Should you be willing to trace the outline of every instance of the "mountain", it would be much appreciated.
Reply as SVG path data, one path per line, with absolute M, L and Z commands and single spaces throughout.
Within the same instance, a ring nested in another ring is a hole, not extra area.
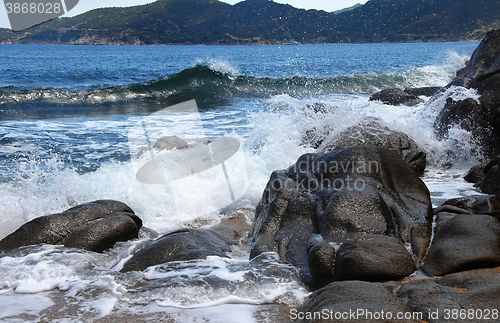
M 112 8 L 96 9 L 72 18 L 60 18 L 15 34 L 7 29 L 0 29 L 0 43 L 96 44 L 237 44 L 286 43 L 393 42 L 479 40 L 487 30 L 500 27 L 500 0 L 372 0 L 363 5 L 358 5 L 342 11 L 332 13 L 319 10 L 305 10 L 267 0 L 248 0 L 232 5 L 215 0 L 159 0 L 150 4 L 125 8 Z

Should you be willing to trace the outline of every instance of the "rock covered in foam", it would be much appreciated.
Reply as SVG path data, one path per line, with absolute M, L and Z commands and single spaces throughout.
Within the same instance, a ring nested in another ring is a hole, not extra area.
M 24 224 L 17 230 L 0 241 L 0 250 L 9 250 L 24 246 L 39 244 L 61 244 L 67 247 L 74 247 L 92 251 L 101 252 L 111 247 L 117 242 L 137 238 L 142 222 L 132 209 L 122 202 L 109 200 L 101 200 L 77 206 L 60 213 L 36 218 Z
M 326 322 L 372 322 L 380 320 L 387 323 L 391 320 L 385 314 L 381 317 L 381 313 L 411 313 L 411 309 L 402 301 L 394 296 L 390 286 L 379 283 L 375 283 L 360 281 L 343 281 L 341 282 L 334 282 L 314 292 L 308 297 L 303 305 L 296 311 L 291 312 L 291 318 L 297 317 L 301 323 Z M 409 319 L 404 322 L 421 322 L 421 321 Z M 373 318 L 374 312 L 377 317 Z
M 174 261 L 182 261 L 198 259 L 204 259 L 208 256 L 213 256 L 226 257 L 226 252 L 231 251 L 231 247 L 233 240 L 218 232 L 212 230 L 198 229 L 181 229 L 164 235 L 153 242 L 149 245 L 135 253 L 132 258 L 125 263 L 121 271 L 123 272 L 136 271 L 141 271 L 151 266 Z

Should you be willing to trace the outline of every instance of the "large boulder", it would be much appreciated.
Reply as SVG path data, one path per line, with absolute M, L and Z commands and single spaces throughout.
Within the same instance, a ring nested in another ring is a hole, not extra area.
M 416 142 L 407 135 L 401 132 L 392 130 L 383 126 L 375 120 L 365 120 L 359 124 L 348 128 L 333 138 L 326 138 L 317 146 L 317 152 L 322 153 L 353 146 L 376 146 L 389 148 L 395 151 L 408 163 L 415 173 L 422 175 L 426 166 L 426 153 L 419 148 Z
M 136 271 L 141 271 L 151 266 L 174 261 L 184 261 L 198 259 L 204 259 L 208 256 L 212 256 L 227 257 L 225 253 L 231 251 L 231 245 L 235 242 L 222 234 L 215 231 L 203 229 L 181 229 L 167 234 L 154 241 L 149 245 L 135 253 L 132 258 L 125 263 L 121 271 L 123 272 Z
M 369 240 L 383 236 L 389 236 L 411 246 L 411 251 L 416 260 L 422 259 L 429 244 L 431 232 L 432 212 L 429 192 L 426 186 L 396 152 L 383 147 L 357 146 L 322 154 L 307 154 L 300 157 L 296 164 L 285 170 L 273 172 L 256 211 L 256 218 L 251 232 L 252 242 L 251 257 L 270 251 L 278 253 L 282 260 L 290 262 L 299 268 L 303 280 L 308 284 L 315 286 L 325 284 L 325 279 L 314 273 L 330 273 L 336 270 L 331 262 L 335 255 L 325 244 L 314 246 L 323 241 L 332 246 L 338 246 L 356 239 L 358 244 L 372 247 L 377 240 Z M 400 254 L 400 259 L 404 264 L 409 260 L 408 255 L 397 250 L 393 255 Z M 370 270 L 368 265 L 361 275 L 348 279 L 363 279 L 365 272 Z M 395 274 L 383 274 L 381 279 L 400 275 L 399 271 Z M 381 254 L 390 251 L 380 250 Z M 364 265 L 371 263 L 369 258 Z M 377 267 L 379 262 L 373 262 Z
M 0 250 L 9 250 L 24 246 L 39 244 L 61 244 L 67 247 L 74 247 L 92 251 L 101 252 L 113 246 L 116 242 L 130 240 L 138 237 L 138 232 L 142 224 L 141 219 L 135 215 L 133 210 L 122 202 L 107 200 L 101 200 L 74 207 L 61 213 L 36 218 L 24 224 L 17 230 L 0 241 Z
M 361 240 L 354 240 L 343 243 L 338 250 L 335 265 L 335 276 L 336 280 L 350 280 L 355 279 L 367 281 L 386 281 L 403 279 L 416 271 L 416 265 L 412 257 L 402 242 L 393 237 L 381 235 L 371 239 Z
M 459 214 L 453 215 L 449 213 L 444 214 L 446 218 L 439 219 L 440 214 L 439 212 L 435 235 L 432 244 L 421 268 L 428 276 L 439 276 L 461 271 L 492 267 L 500 266 L 500 221 L 490 215 L 478 214 Z

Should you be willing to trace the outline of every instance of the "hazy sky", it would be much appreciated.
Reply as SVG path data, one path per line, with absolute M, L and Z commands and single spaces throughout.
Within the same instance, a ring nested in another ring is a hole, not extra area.
M 351 6 L 357 3 L 366 3 L 368 0 L 274 0 L 275 2 L 282 3 L 286 3 L 298 8 L 313 9 L 321 9 L 327 11 L 333 11 Z M 72 16 L 80 14 L 92 9 L 103 7 L 124 7 L 149 3 L 154 2 L 153 0 L 80 0 L 77 6 L 69 12 L 68 16 Z M 5 7 L 0 4 L 0 27 L 6 28 L 10 28 L 10 24 L 8 18 Z M 221 1 L 232 4 L 238 3 L 243 0 L 221 0 Z

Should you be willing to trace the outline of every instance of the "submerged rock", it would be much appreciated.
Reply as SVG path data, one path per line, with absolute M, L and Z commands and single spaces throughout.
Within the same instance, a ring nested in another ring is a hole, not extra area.
M 151 266 L 174 261 L 183 261 L 197 259 L 204 259 L 208 256 L 212 256 L 227 257 L 225 253 L 231 251 L 231 247 L 233 241 L 224 235 L 215 231 L 202 229 L 182 229 L 164 235 L 144 248 L 135 253 L 132 258 L 125 263 L 121 271 L 123 272 L 136 271 L 141 271 Z
M 9 250 L 24 246 L 39 244 L 61 244 L 67 247 L 74 247 L 92 251 L 101 252 L 111 247 L 117 242 L 137 238 L 139 229 L 142 225 L 141 219 L 135 215 L 133 210 L 122 202 L 106 200 L 97 201 L 77 206 L 61 213 L 36 218 L 24 224 L 17 230 L 0 241 L 0 250 Z
M 423 174 L 426 166 L 426 153 L 419 148 L 415 141 L 405 134 L 401 132 L 395 131 L 383 126 L 374 120 L 366 120 L 358 125 L 350 127 L 337 136 L 323 140 L 317 149 L 318 154 L 353 146 L 372 146 L 385 147 L 395 151 L 408 163 L 415 173 L 419 174 Z
M 374 283 L 359 281 L 343 281 L 341 282 L 334 282 L 314 292 L 307 298 L 305 302 L 296 312 L 292 311 L 290 314 L 292 319 L 299 318 L 298 322 L 306 322 L 311 323 L 318 322 L 372 322 L 376 321 L 387 322 L 395 317 L 390 318 L 380 313 L 407 313 L 411 316 L 411 310 L 405 303 L 394 296 L 390 287 L 381 283 Z M 421 322 L 421 321 L 409 319 L 404 322 Z M 378 316 L 374 318 L 374 313 Z
M 179 149 L 180 150 L 188 148 L 188 143 L 184 140 L 176 136 L 166 136 L 157 140 L 153 146 L 153 148 L 154 148 L 160 151 L 165 150 Z
M 425 185 L 397 153 L 387 148 L 360 146 L 347 148 L 324 154 L 305 154 L 287 170 L 276 171 L 272 174 L 256 212 L 256 218 L 251 232 L 252 242 L 251 257 L 255 257 L 262 253 L 269 251 L 277 252 L 282 260 L 290 262 L 300 269 L 302 279 L 308 284 L 315 286 L 324 284 L 324 277 L 319 277 L 318 273 L 330 273 L 333 267 L 329 262 L 335 255 L 326 247 L 316 247 L 312 249 L 311 239 L 336 245 L 340 245 L 356 239 L 359 244 L 370 244 L 370 239 L 387 236 L 409 244 L 416 259 L 421 260 L 430 241 L 432 214 L 429 191 Z M 392 252 L 392 254 L 406 264 L 409 258 L 407 253 Z M 363 279 L 370 266 L 368 260 L 364 265 L 368 266 L 357 275 L 348 279 Z M 381 277 L 400 277 L 399 267 L 395 272 L 385 273 Z M 316 249 L 323 254 L 310 253 Z M 337 275 L 337 267 L 332 276 Z M 374 266 L 378 266 L 378 262 L 373 262 Z

